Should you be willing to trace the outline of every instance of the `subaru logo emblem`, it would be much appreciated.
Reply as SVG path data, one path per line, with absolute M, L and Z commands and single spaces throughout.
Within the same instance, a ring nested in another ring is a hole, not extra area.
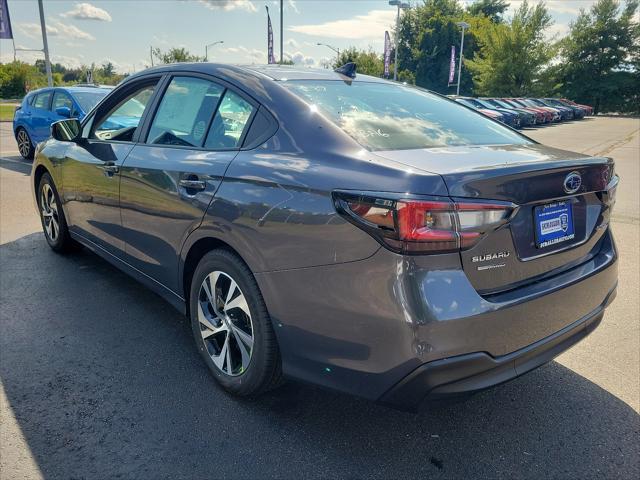
M 570 173 L 565 177 L 564 184 L 564 189 L 566 193 L 571 194 L 577 192 L 580 188 L 582 184 L 582 179 L 580 173 L 575 171 Z

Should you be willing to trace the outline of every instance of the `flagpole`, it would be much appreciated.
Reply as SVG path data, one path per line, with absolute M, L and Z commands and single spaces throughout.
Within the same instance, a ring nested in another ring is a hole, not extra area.
M 282 65 L 283 61 L 283 0 L 280 0 L 280 62 Z

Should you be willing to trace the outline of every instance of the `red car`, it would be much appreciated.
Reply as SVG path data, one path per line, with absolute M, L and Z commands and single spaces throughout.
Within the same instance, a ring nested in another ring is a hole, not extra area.
M 552 121 L 552 115 L 548 112 L 540 108 L 528 106 L 518 102 L 512 99 L 500 99 L 515 108 L 523 108 L 535 114 L 536 118 L 536 124 L 540 124 L 549 123 Z

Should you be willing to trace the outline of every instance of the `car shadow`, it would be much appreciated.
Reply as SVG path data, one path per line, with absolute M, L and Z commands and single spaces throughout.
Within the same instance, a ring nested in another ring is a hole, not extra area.
M 29 176 L 31 172 L 32 166 L 32 162 L 22 159 L 22 157 L 0 157 L 0 167 L 2 168 Z
M 238 400 L 220 391 L 194 348 L 188 321 L 154 294 L 86 250 L 62 257 L 50 251 L 39 232 L 0 246 L 0 378 L 12 412 L 33 458 L 45 478 L 420 478 L 514 477 L 519 478 L 637 478 L 639 415 L 624 402 L 592 382 L 555 362 L 516 380 L 477 395 L 464 402 L 438 406 L 420 414 L 400 412 L 364 400 L 293 382 L 258 398 Z M 15 432 L 4 433 L 14 439 Z

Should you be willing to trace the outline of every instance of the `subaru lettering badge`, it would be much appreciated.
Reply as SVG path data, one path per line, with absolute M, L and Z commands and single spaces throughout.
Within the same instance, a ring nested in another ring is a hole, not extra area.
M 564 189 L 566 193 L 571 194 L 577 192 L 580 188 L 582 184 L 582 179 L 580 173 L 575 171 L 570 173 L 565 177 L 564 184 Z

